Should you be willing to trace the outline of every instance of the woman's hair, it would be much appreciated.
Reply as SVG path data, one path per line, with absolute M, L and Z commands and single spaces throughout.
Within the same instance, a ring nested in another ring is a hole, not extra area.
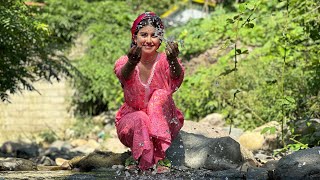
M 149 25 L 153 26 L 156 30 L 156 35 L 159 36 L 160 40 L 160 44 L 162 42 L 162 38 L 164 33 L 164 27 L 161 18 L 154 13 L 152 12 L 146 12 L 142 14 L 138 16 L 138 17 L 134 22 L 131 29 L 132 36 L 132 40 L 131 47 L 136 44 L 134 41 L 135 36 L 136 36 L 140 29 L 148 25 Z

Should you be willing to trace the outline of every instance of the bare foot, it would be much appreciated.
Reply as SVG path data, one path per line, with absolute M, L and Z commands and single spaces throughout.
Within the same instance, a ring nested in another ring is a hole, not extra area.
M 165 166 L 158 165 L 156 168 L 156 172 L 159 174 L 164 173 L 166 173 L 170 172 L 170 168 Z
M 129 165 L 124 168 L 127 170 L 134 171 L 135 170 L 139 170 L 139 167 L 136 165 Z

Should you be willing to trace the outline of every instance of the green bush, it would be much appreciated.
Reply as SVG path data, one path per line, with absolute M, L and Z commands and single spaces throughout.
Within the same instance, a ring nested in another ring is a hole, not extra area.
M 39 20 L 37 15 L 33 14 L 33 10 L 24 4 L 23 1 L 17 0 L 8 0 L 8 1 L 0 3 L 0 82 L 0 100 L 8 100 L 9 94 L 13 94 L 23 90 L 35 90 L 32 83 L 40 79 L 44 79 L 48 81 L 55 79 L 59 80 L 63 76 L 71 77 L 73 73 L 77 72 L 75 68 L 74 68 L 64 55 L 59 54 L 60 47 L 57 44 L 57 40 L 48 26 L 44 21 Z

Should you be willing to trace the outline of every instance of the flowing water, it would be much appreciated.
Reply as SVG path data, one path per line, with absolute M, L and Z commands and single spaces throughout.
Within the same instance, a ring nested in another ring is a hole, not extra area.
M 138 179 L 147 180 L 178 180 L 213 179 L 221 179 L 225 180 L 230 179 L 245 179 L 244 175 L 243 173 L 233 172 L 232 171 L 216 172 L 205 170 L 192 170 L 182 171 L 174 170 L 169 173 L 158 174 L 148 173 L 138 173 L 112 169 L 108 168 L 109 169 L 101 169 L 97 171 L 89 172 L 81 172 L 62 170 L 64 171 L 4 171 L 0 172 L 0 180 L 31 180 L 36 179 L 45 180 L 49 179 L 62 180 L 80 180 L 84 179 L 97 180 L 120 179 L 130 179 L 134 180 Z

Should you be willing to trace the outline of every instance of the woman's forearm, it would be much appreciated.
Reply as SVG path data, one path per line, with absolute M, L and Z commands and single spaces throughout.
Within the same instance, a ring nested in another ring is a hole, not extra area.
M 125 80 L 128 80 L 133 72 L 134 68 L 135 70 L 136 65 L 131 63 L 130 61 L 126 61 L 128 62 L 122 67 L 121 72 L 122 75 Z
M 170 75 L 172 79 L 176 79 L 179 78 L 182 72 L 182 68 L 176 57 L 175 59 L 171 60 L 169 60 L 170 74 Z

